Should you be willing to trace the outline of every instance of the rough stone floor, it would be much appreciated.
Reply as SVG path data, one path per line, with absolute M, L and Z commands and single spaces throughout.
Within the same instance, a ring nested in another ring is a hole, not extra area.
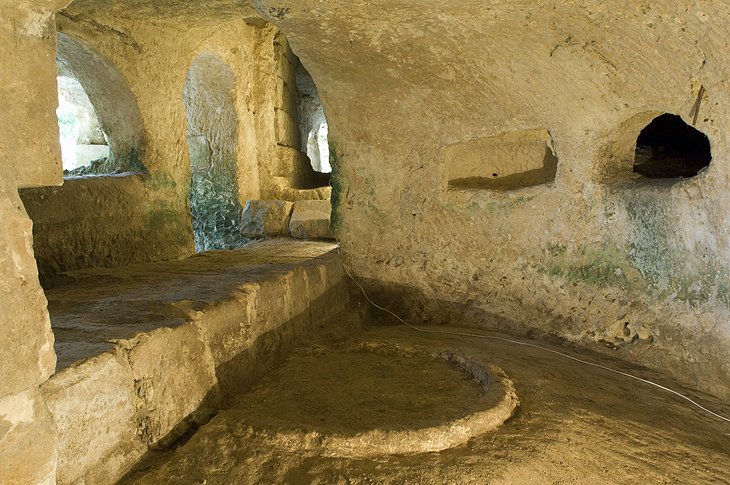
M 183 443 L 128 476 L 122 483 L 149 484 L 247 484 L 270 483 L 303 484 L 486 484 L 558 484 L 717 484 L 730 482 L 730 425 L 700 412 L 670 394 L 637 382 L 536 349 L 502 342 L 453 336 L 421 334 L 402 326 L 372 326 L 343 340 L 385 341 L 389 345 L 414 345 L 433 353 L 460 352 L 481 363 L 497 365 L 514 383 L 520 404 L 512 418 L 495 431 L 473 438 L 465 444 L 445 451 L 410 455 L 384 455 L 373 458 L 346 458 L 317 453 L 317 435 L 336 425 L 340 431 L 351 423 L 353 430 L 376 425 L 374 414 L 385 413 L 382 421 L 390 426 L 400 423 L 398 412 L 406 416 L 402 423 L 412 423 L 421 413 L 425 423 L 439 418 L 439 398 L 450 416 L 462 404 L 472 406 L 469 389 L 454 390 L 455 382 L 434 382 L 418 381 L 424 365 L 420 359 L 383 359 L 361 369 L 351 355 L 334 352 L 324 361 L 311 352 L 323 344 L 310 344 L 310 352 L 303 347 L 251 389 L 230 400 L 214 418 Z M 562 349 L 572 355 L 647 377 L 683 390 L 655 373 L 588 352 Z M 711 397 L 685 391 L 719 413 L 730 414 L 730 406 Z M 342 337 L 323 346 L 342 348 Z M 293 436 L 301 436 L 305 443 L 295 444 Z M 378 405 L 378 401 L 393 403 L 393 407 Z M 290 432 L 301 427 L 299 435 Z
M 111 340 L 130 338 L 139 333 L 162 327 L 172 327 L 185 323 L 190 312 L 201 310 L 211 303 L 225 298 L 243 283 L 259 281 L 271 276 L 287 272 L 298 263 L 321 255 L 337 247 L 333 243 L 282 239 L 274 239 L 250 244 L 238 250 L 202 253 L 180 261 L 134 265 L 117 268 L 87 270 L 72 272 L 60 277 L 52 288 L 46 291 L 53 330 L 56 338 L 55 347 L 58 356 L 57 371 L 67 368 L 75 362 L 102 353 L 112 347 Z

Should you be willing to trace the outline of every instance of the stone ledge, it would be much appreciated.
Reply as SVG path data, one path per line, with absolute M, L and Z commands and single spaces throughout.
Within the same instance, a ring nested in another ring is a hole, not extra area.
M 235 379 L 245 383 L 259 357 L 272 358 L 269 354 L 286 352 L 296 341 L 311 330 L 314 322 L 323 321 L 342 311 L 350 298 L 338 254 L 332 251 L 321 256 L 286 266 L 282 270 L 254 276 L 239 285 L 224 298 L 219 298 L 199 310 L 189 312 L 187 323 L 171 328 L 159 328 L 138 334 L 132 338 L 116 340 L 111 350 L 77 363 L 55 375 L 41 388 L 59 430 L 58 483 L 91 481 L 95 483 L 115 483 L 151 448 L 165 445 L 179 436 L 192 424 L 205 421 L 218 404 L 223 383 Z M 237 358 L 255 348 L 257 359 Z

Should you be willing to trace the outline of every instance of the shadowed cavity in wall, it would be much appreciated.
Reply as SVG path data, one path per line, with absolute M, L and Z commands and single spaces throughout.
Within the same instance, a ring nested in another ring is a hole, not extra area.
M 548 130 L 529 130 L 518 132 L 512 132 L 451 145 L 445 149 L 445 160 L 448 170 L 449 187 L 455 189 L 474 189 L 511 190 L 545 184 L 554 181 L 557 172 L 558 160 L 552 149 L 552 140 Z
M 188 72 L 183 95 L 186 110 L 187 132 L 190 160 L 190 186 L 189 199 L 197 252 L 215 249 L 230 249 L 241 246 L 247 241 L 240 233 L 241 205 L 238 196 L 236 168 L 237 118 L 235 107 L 235 74 L 216 54 L 203 54 L 194 60 Z
M 664 114 L 657 117 L 642 130 L 637 139 L 633 171 L 647 178 L 668 178 L 693 177 L 710 164 L 712 158 L 709 139 L 706 135 L 683 121 L 681 117 L 671 114 Z
M 65 175 L 100 175 L 127 172 L 144 172 L 140 159 L 140 148 L 142 136 L 142 122 L 135 98 L 122 75 L 111 62 L 82 42 L 64 33 L 57 33 L 57 52 L 59 107 L 57 112 Z

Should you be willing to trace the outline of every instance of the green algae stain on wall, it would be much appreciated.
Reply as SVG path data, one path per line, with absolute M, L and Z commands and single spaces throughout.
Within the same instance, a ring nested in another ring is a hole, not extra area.
M 65 170 L 63 175 L 68 176 L 107 175 L 126 173 L 146 173 L 146 169 L 141 160 L 140 154 L 135 148 L 123 154 L 116 154 L 112 153 L 110 156 L 91 161 L 88 165 L 82 166 L 69 171 Z
M 632 226 L 632 233 L 630 237 L 628 256 L 633 266 L 654 286 L 661 290 L 668 290 L 677 267 L 676 258 L 671 242 L 672 237 L 667 219 L 667 215 L 663 206 L 666 202 L 659 200 L 657 194 L 634 193 L 624 201 L 629 221 Z
M 579 282 L 604 287 L 616 287 L 629 291 L 667 290 L 670 285 L 670 278 L 673 270 L 672 253 L 666 234 L 663 209 L 656 197 L 652 194 L 632 193 L 625 202 L 628 219 L 631 224 L 630 236 L 626 247 L 622 247 L 614 243 L 585 245 L 571 250 L 561 243 L 555 243 L 548 246 L 546 262 L 543 266 L 543 270 L 552 276 L 559 276 L 573 282 Z
M 728 285 L 728 279 L 729 275 L 724 271 L 708 269 L 706 271 L 696 272 L 690 275 L 684 275 L 676 280 L 668 291 L 664 291 L 664 296 L 670 296 L 687 303 L 693 307 L 697 307 L 706 303 L 716 303 L 726 308 L 730 308 L 730 288 Z
M 167 174 L 161 173 L 157 173 L 146 178 L 145 184 L 148 189 L 153 191 L 174 190 L 177 188 L 177 183 L 174 178 Z
M 222 58 L 213 53 L 201 53 L 192 62 L 187 74 L 183 91 L 187 125 L 187 137 L 190 167 L 190 183 L 188 197 L 197 252 L 218 249 L 233 249 L 248 241 L 239 232 L 242 208 L 238 195 L 236 172 L 238 158 L 236 154 L 238 121 L 236 107 L 237 84 L 234 72 Z
M 211 165 L 207 170 L 195 170 L 191 175 L 189 201 L 195 240 L 196 252 L 219 249 L 234 249 L 249 241 L 240 234 L 240 221 L 242 209 L 238 196 L 234 165 L 232 162 Z
M 654 299 L 680 301 L 694 307 L 709 304 L 730 308 L 730 278 L 726 271 L 711 265 L 691 266 L 687 259 L 682 257 L 678 244 L 678 236 L 674 233 L 672 212 L 663 194 L 650 192 L 632 192 L 622 201 L 629 225 L 626 233 L 616 233 L 617 239 L 625 239 L 619 243 L 608 242 L 604 245 L 595 243 L 571 248 L 560 242 L 549 244 L 544 251 L 544 261 L 535 266 L 538 271 L 576 283 L 583 283 L 600 287 L 614 287 L 629 291 L 638 291 Z
M 643 276 L 632 265 L 625 252 L 614 246 L 604 246 L 592 245 L 582 247 L 575 251 L 569 251 L 562 243 L 555 243 L 548 246 L 546 262 L 538 266 L 538 270 L 553 276 L 561 277 L 572 282 L 586 283 L 602 287 L 618 287 L 626 290 L 643 289 L 647 287 L 647 283 Z

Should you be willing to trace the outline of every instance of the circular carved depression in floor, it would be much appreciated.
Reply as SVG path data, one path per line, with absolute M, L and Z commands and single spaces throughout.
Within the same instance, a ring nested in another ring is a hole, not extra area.
M 510 417 L 518 404 L 513 385 L 501 370 L 478 362 L 458 352 L 433 354 L 414 348 L 375 342 L 362 342 L 357 344 L 334 348 L 321 347 L 299 351 L 266 377 L 236 405 L 246 422 L 273 445 L 299 450 L 310 449 L 331 456 L 367 456 L 438 451 L 463 444 L 472 437 L 495 429 Z

